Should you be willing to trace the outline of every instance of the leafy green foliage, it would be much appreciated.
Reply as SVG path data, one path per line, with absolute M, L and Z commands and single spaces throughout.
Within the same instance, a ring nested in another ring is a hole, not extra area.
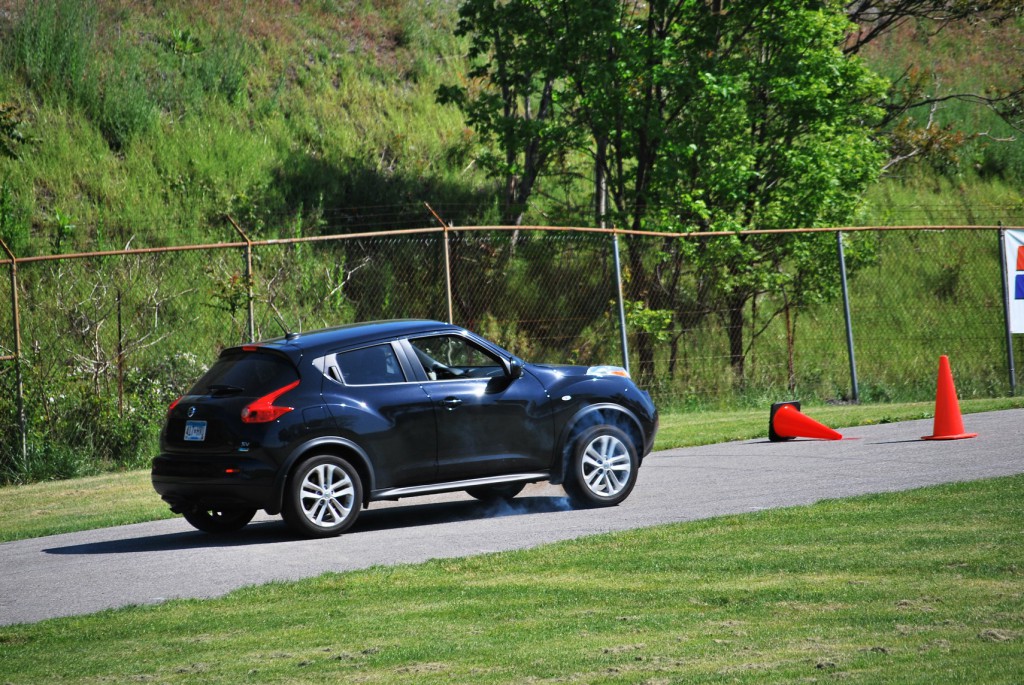
M 652 310 L 643 302 L 626 301 L 624 304 L 627 323 L 631 329 L 642 331 L 658 342 L 666 342 L 669 338 L 672 326 L 673 311 L 669 310 Z
M 22 122 L 21 114 L 18 108 L 8 103 L 0 103 L 0 155 L 13 159 L 19 158 L 17 147 L 26 142 L 26 137 L 20 129 Z
M 629 4 L 610 0 L 595 3 L 556 0 L 508 5 L 469 1 L 462 6 L 460 30 L 473 38 L 468 57 L 476 64 L 470 75 L 479 85 L 446 90 L 442 99 L 457 103 L 506 164 L 488 167 L 510 185 L 520 184 L 519 205 L 528 202 L 535 180 L 527 169 L 531 155 L 552 145 L 596 159 L 598 176 L 607 179 L 616 224 L 634 229 L 688 231 L 737 231 L 737 239 L 691 249 L 667 249 L 651 259 L 636 240 L 629 240 L 630 297 L 654 310 L 675 311 L 680 322 L 716 313 L 727 319 L 732 361 L 741 380 L 743 375 L 742 310 L 759 295 L 793 286 L 806 302 L 835 292 L 813 292 L 823 280 L 814 275 L 824 263 L 836 267 L 816 237 L 742 236 L 747 229 L 843 224 L 853 215 L 861 195 L 879 173 L 884 155 L 872 138 L 872 124 L 881 118 L 881 111 L 865 102 L 882 97 L 886 83 L 840 48 L 851 28 L 841 7 L 800 2 L 733 2 L 727 12 L 715 12 L 704 2 Z M 639 327 L 641 379 L 653 378 L 653 346 L 648 330 Z M 590 140 L 562 135 L 560 131 L 589 131 Z M 534 176 L 550 171 L 541 152 Z
M 441 104 L 456 104 L 464 112 L 467 122 L 479 134 L 483 148 L 478 160 L 492 176 L 502 179 L 504 185 L 502 224 L 519 226 L 539 177 L 552 173 L 566 154 L 581 144 L 582 129 L 562 114 L 571 96 L 565 83 L 565 38 L 558 20 L 560 8 L 551 3 L 534 0 L 515 0 L 505 3 L 494 3 L 489 0 L 467 0 L 460 5 L 457 34 L 470 36 L 468 84 L 456 86 L 443 86 L 437 90 Z
M 8 180 L 5 178 L 0 181 L 0 237 L 10 249 L 16 253 L 20 252 L 27 241 L 27 231 L 23 219 L 21 210 L 18 206 Z
M 620 226 L 694 231 L 846 222 L 879 154 L 858 127 L 875 121 L 878 84 L 857 59 L 841 60 L 830 41 L 844 30 L 838 7 L 813 3 L 731 3 L 723 16 L 712 11 L 718 3 L 643 4 L 540 1 L 450 3 L 354 2 L 139 3 L 12 0 L 0 15 L 0 101 L 7 104 L 7 142 L 19 158 L 0 153 L 0 234 L 17 256 L 237 240 L 223 216 L 232 215 L 252 239 L 435 225 L 424 200 L 454 225 L 509 223 L 594 224 L 594 168 L 600 168 L 613 197 L 605 219 Z M 838 281 L 833 236 L 739 236 L 722 239 L 623 239 L 627 299 L 638 308 L 629 332 L 641 375 L 660 400 L 695 406 L 757 406 L 788 385 L 778 362 L 797 339 L 794 373 L 804 397 L 842 398 L 844 352 L 831 341 L 842 325 L 833 305 Z M 163 380 L 165 359 L 192 350 L 208 362 L 220 347 L 248 339 L 245 263 L 236 251 L 211 251 L 193 260 L 166 255 L 139 268 L 130 260 L 98 258 L 88 268 L 19 266 L 31 424 L 62 474 L 133 462 L 145 450 L 112 426 L 109 439 L 127 451 L 94 461 L 76 450 L 77 428 L 45 420 L 44 395 L 67 399 L 60 411 L 83 417 L 70 403 L 90 401 L 72 370 L 83 357 L 100 369 L 90 388 L 114 396 L 119 375 Z M 853 280 L 857 342 L 885 352 L 884 364 L 861 359 L 867 397 L 917 399 L 933 393 L 932 347 L 942 344 L 968 372 L 961 385 L 970 396 L 1002 394 L 1006 384 L 984 250 L 965 237 L 935 243 L 847 233 L 845 243 Z M 479 232 L 453 242 L 456 322 L 486 329 L 522 355 L 542 361 L 614 361 L 620 355 L 608 240 L 521 233 L 510 238 Z M 256 337 L 278 335 L 277 312 L 294 329 L 386 316 L 448 317 L 439 241 L 417 238 L 257 249 L 254 268 Z M 874 186 L 863 220 L 879 223 L 1013 222 L 1001 208 L 1022 206 L 1015 171 L 1024 168 L 1023 146 L 995 142 L 1008 135 L 954 101 L 935 112 L 941 136 L 968 133 L 934 177 L 927 166 Z M 1015 43 L 1011 17 L 995 41 L 988 15 L 932 38 L 929 26 L 906 22 L 882 52 L 851 50 L 896 83 L 904 63 L 928 61 L 918 84 L 992 83 L 1012 92 L 1012 51 L 981 48 Z M 155 426 L 166 403 L 191 382 L 187 377 L 157 391 L 126 392 L 126 406 L 153 407 Z M 113 292 L 102 284 L 116 281 L 125 295 L 127 362 L 118 372 Z M 0 271 L 0 348 L 13 352 L 6 272 Z M 0 364 L 2 391 L 13 397 L 13 366 Z M 938 325 L 950 319 L 966 334 L 954 340 Z M 897 13 L 906 2 L 857 3 Z M 912 150 L 922 116 L 906 123 Z M 437 105 L 438 89 L 461 107 Z M 924 197 L 932 209 L 906 215 Z M 907 303 L 920 285 L 925 301 Z M 935 12 L 939 3 L 911 3 Z
M 146 391 L 139 394 L 129 393 L 125 399 L 125 409 L 119 408 L 117 393 L 99 395 L 88 383 L 53 383 L 46 389 L 62 394 L 29 395 L 26 409 L 29 420 L 27 442 L 29 448 L 26 462 L 21 464 L 21 457 L 14 449 L 20 442 L 13 397 L 5 397 L 0 403 L 0 414 L 4 417 L 3 448 L 0 452 L 0 481 L 11 483 L 66 479 L 93 475 L 104 471 L 140 468 L 147 464 L 155 452 L 160 423 L 166 405 L 162 394 Z

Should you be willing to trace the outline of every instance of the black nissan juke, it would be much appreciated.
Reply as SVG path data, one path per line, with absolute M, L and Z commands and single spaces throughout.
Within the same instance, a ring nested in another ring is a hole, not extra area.
M 324 538 L 345 532 L 369 502 L 460 490 L 482 500 L 511 499 L 530 482 L 547 481 L 562 485 L 576 506 L 612 506 L 624 500 L 634 487 L 641 461 L 650 452 L 659 421 L 650 396 L 635 385 L 621 367 L 534 366 L 463 328 L 434 321 L 402 320 L 348 325 L 225 349 L 208 373 L 170 407 L 161 438 L 161 454 L 153 460 L 152 483 L 171 508 L 200 530 L 222 534 L 242 528 L 261 509 L 281 516 L 299 535 Z

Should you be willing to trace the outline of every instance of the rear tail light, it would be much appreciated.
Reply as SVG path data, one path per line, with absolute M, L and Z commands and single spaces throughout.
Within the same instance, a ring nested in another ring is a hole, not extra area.
M 183 396 L 180 396 L 170 404 L 167 411 L 167 415 L 169 418 L 174 409 L 179 403 L 182 400 Z
M 241 412 L 241 420 L 245 423 L 265 423 L 274 421 L 283 415 L 293 410 L 293 407 L 277 406 L 273 404 L 276 399 L 298 386 L 301 382 L 297 380 L 292 383 L 262 397 L 247 405 Z

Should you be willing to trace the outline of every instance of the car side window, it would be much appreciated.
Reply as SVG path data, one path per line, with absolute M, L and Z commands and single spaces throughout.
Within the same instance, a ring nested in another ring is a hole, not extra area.
M 459 336 L 434 336 L 409 340 L 411 345 L 430 380 L 446 380 L 460 378 L 489 378 L 504 375 L 504 367 L 498 358 Z
M 405 382 L 406 379 L 394 350 L 390 344 L 383 344 L 336 354 L 336 362 L 341 374 L 343 382 L 347 385 L 363 385 L 397 383 Z

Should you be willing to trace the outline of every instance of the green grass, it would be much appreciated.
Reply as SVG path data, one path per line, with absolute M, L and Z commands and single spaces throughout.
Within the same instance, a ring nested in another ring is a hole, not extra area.
M 0 542 L 169 518 L 173 516 L 151 488 L 148 471 L 129 471 L 77 479 L 46 482 L 0 488 Z M 655 449 L 659 450 L 762 437 L 767 434 L 768 411 L 764 409 L 726 412 L 663 412 Z M 804 406 L 804 411 L 817 421 L 833 427 L 842 427 L 927 418 L 932 417 L 934 405 L 925 403 L 886 405 Z M 960 407 L 965 413 L 1024 407 L 1024 397 L 1003 399 L 963 401 Z
M 0 542 L 170 518 L 174 516 L 152 488 L 148 471 L 138 470 L 67 480 L 53 481 L 0 488 L 0 519 L 3 523 L 0 533 Z
M 766 436 L 768 431 L 768 408 L 747 410 L 710 412 L 663 412 L 655 447 L 659 450 L 673 447 L 694 446 L 736 440 L 743 440 Z M 889 423 L 900 421 L 932 418 L 934 414 L 934 403 L 919 402 L 917 403 L 845 405 L 803 405 L 803 411 L 817 421 L 834 428 Z M 962 400 L 960 406 L 962 413 L 970 413 L 1024 407 L 1024 397 L 994 399 Z
M 370 570 L 242 589 L 214 601 L 177 601 L 0 629 L 4 681 L 22 684 L 59 682 L 264 683 L 413 683 L 782 683 L 834 681 L 862 683 L 1015 683 L 1024 668 L 1024 549 L 1019 540 L 1024 513 L 1024 476 L 850 499 L 580 539 L 528 550 Z

